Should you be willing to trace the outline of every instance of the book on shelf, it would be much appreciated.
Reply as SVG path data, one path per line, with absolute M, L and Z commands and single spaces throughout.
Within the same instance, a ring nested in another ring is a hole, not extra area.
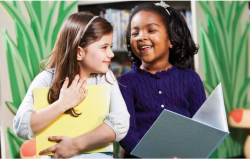
M 192 20 L 192 12 L 189 10 L 182 10 L 180 13 L 184 18 L 186 21 L 188 27 L 190 31 L 191 35 L 193 35 L 193 27 L 192 23 L 193 25 Z
M 108 21 L 111 23 L 114 28 L 113 33 L 113 49 L 126 49 L 126 43 L 125 45 L 126 37 L 126 32 L 127 26 L 129 22 L 129 18 L 131 13 L 130 10 L 125 10 L 111 9 L 107 9 L 106 8 L 105 13 L 102 11 L 100 12 L 100 16 L 104 17 Z
M 118 63 L 119 62 L 111 62 L 112 71 L 113 71 L 116 76 L 117 77 L 118 77 L 127 72 L 131 70 L 132 68 L 131 62 L 130 61 L 126 61 L 123 65 Z

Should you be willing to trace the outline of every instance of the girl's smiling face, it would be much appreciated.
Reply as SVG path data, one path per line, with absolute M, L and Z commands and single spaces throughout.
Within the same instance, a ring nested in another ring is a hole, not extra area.
M 130 44 L 133 52 L 138 58 L 142 60 L 142 63 L 150 64 L 161 63 L 168 63 L 169 54 L 169 50 L 171 43 L 169 39 L 167 34 L 166 29 L 159 16 L 156 14 L 152 12 L 148 11 L 141 11 L 137 13 L 136 13 L 132 19 L 131 21 L 131 25 Z
M 84 74 L 99 73 L 104 73 L 108 72 L 109 67 L 111 60 L 114 56 L 114 54 L 111 49 L 112 45 L 113 33 L 112 33 L 108 35 L 105 35 L 99 40 L 89 45 L 84 49 L 83 50 L 80 46 L 79 48 L 77 56 L 77 59 L 79 63 L 81 72 L 84 72 Z

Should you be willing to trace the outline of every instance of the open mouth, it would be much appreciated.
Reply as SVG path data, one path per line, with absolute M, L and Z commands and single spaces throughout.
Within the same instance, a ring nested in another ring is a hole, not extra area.
M 142 52 L 146 52 L 150 50 L 150 49 L 154 47 L 152 46 L 146 45 L 148 46 L 143 46 L 139 47 L 139 50 Z

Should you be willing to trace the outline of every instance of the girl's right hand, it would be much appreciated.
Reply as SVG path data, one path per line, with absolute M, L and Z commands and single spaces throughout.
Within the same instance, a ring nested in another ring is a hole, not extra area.
M 79 75 L 76 75 L 70 86 L 68 87 L 69 82 L 69 78 L 67 76 L 62 87 L 60 91 L 60 93 L 59 97 L 58 102 L 62 103 L 63 109 L 64 107 L 64 112 L 74 107 L 80 103 L 87 95 L 88 91 L 86 89 L 84 93 L 85 94 L 82 94 L 86 86 L 86 80 L 78 79 L 80 78 Z

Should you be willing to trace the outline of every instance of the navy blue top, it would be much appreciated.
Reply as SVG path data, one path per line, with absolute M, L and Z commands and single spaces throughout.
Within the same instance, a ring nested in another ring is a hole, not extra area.
M 120 145 L 125 149 L 126 153 L 130 153 L 154 122 L 164 109 L 166 109 L 191 118 L 205 101 L 206 97 L 203 84 L 198 74 L 190 69 L 178 69 L 176 65 L 170 68 L 171 69 L 161 71 L 154 74 L 141 69 L 135 65 L 133 65 L 133 69 L 118 78 L 120 89 L 127 106 L 128 110 L 130 114 L 130 127 L 128 132 L 125 138 L 120 141 Z

